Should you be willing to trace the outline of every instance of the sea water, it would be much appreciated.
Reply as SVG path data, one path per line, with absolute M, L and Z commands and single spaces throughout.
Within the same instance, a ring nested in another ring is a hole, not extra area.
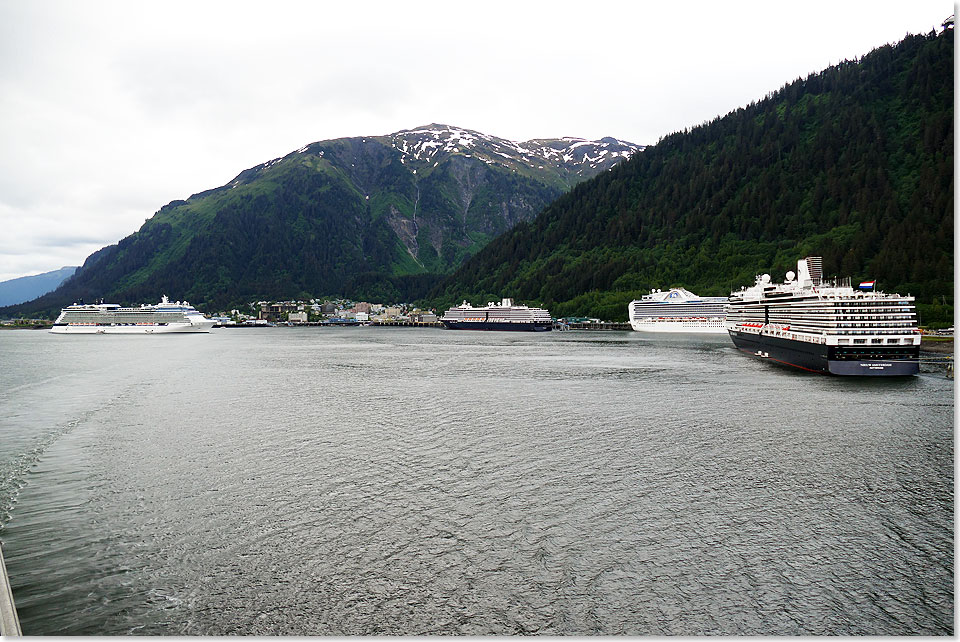
M 0 332 L 0 537 L 24 634 L 150 635 L 631 634 L 905 635 L 954 633 L 954 398 L 952 381 L 936 371 L 905 379 L 834 378 L 783 369 L 738 353 L 726 336 L 670 337 L 623 332 L 496 333 L 413 328 L 310 328 L 217 329 L 206 335 L 58 336 L 36 331 Z

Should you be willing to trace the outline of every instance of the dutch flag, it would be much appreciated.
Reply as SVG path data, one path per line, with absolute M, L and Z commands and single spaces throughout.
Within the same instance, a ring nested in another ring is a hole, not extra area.
M 864 281 L 859 284 L 859 288 L 862 289 L 871 289 L 875 288 L 876 280 L 872 280 L 870 281 Z

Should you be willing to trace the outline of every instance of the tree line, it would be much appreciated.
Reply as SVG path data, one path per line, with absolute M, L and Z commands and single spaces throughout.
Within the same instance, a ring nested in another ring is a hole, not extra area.
M 767 97 L 707 123 L 671 135 L 591 181 L 581 184 L 554 202 L 534 220 L 501 235 L 430 292 L 427 300 L 441 307 L 462 299 L 493 300 L 505 296 L 548 306 L 555 315 L 574 314 L 625 320 L 628 301 L 652 289 L 681 285 L 703 295 L 722 295 L 751 282 L 757 273 L 783 274 L 805 255 L 823 255 L 825 274 L 876 279 L 883 290 L 914 293 L 927 322 L 952 318 L 953 295 L 953 31 L 917 35 L 788 84 Z

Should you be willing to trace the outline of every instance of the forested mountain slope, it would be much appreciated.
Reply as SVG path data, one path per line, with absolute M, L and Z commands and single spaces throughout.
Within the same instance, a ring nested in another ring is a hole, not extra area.
M 558 199 L 533 221 L 521 224 L 492 242 L 431 293 L 430 300 L 441 307 L 464 298 L 476 301 L 497 300 L 502 296 L 548 305 L 555 315 L 589 315 L 609 319 L 626 319 L 628 301 L 654 288 L 682 285 L 702 295 L 725 295 L 766 271 L 778 279 L 804 255 L 823 255 L 825 274 L 876 279 L 881 290 L 917 294 L 925 321 L 952 316 L 954 205 L 953 134 L 953 29 L 941 33 L 913 36 L 787 85 L 756 103 L 665 139 Z
M 435 124 L 382 136 L 345 138 L 315 143 L 242 172 L 229 184 L 165 205 L 134 234 L 91 255 L 74 277 L 55 292 L 6 312 L 49 316 L 78 299 L 134 304 L 157 301 L 161 294 L 190 301 L 204 310 L 222 309 L 251 301 L 340 295 L 398 301 L 422 295 L 438 278 L 518 222 L 530 219 L 571 186 L 608 169 L 641 148 L 609 137 L 598 141 L 569 138 L 515 142 L 456 127 Z

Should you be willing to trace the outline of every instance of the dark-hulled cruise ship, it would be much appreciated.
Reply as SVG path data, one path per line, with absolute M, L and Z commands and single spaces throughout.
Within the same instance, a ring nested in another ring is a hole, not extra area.
M 808 257 L 798 261 L 797 273 L 788 272 L 784 284 L 772 284 L 768 274 L 758 276 L 753 286 L 730 294 L 725 325 L 736 347 L 751 355 L 813 372 L 838 375 L 883 376 L 917 375 L 920 337 L 913 297 L 879 292 L 855 290 L 849 283 L 835 283 L 822 280 L 822 257 Z
M 500 304 L 491 301 L 484 307 L 474 307 L 465 300 L 461 305 L 453 307 L 446 311 L 440 320 L 448 329 L 469 330 L 530 331 L 550 331 L 552 327 L 552 319 L 548 310 L 541 308 L 514 305 L 511 299 L 505 297 Z

